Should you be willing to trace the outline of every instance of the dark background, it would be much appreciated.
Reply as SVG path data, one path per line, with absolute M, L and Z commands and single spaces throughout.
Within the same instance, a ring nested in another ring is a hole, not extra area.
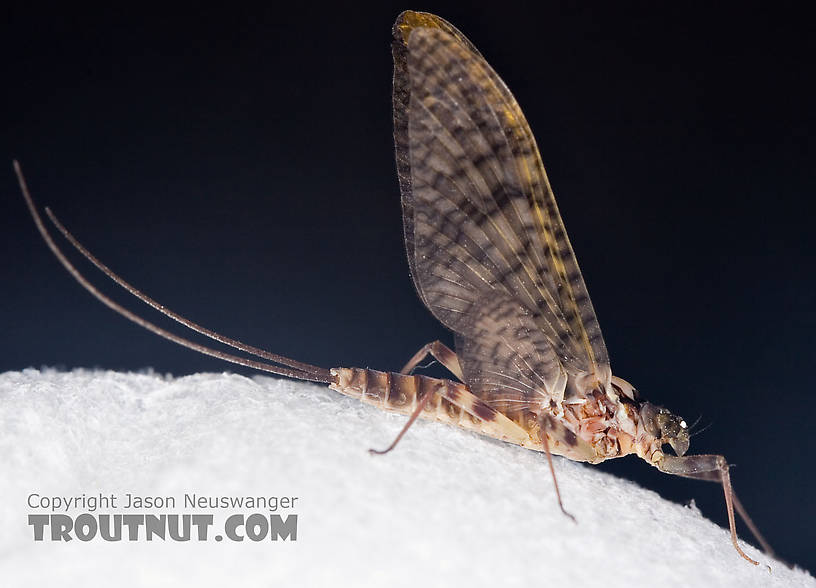
M 809 16 L 775 3 L 753 9 L 740 2 L 721 6 L 554 2 L 467 8 L 442 2 L 419 6 L 378 4 L 376 8 L 225 8 L 171 12 L 153 9 L 12 13 L 2 36 L 4 76 L 0 180 L 3 305 L 0 371 L 45 366 L 138 370 L 149 367 L 176 375 L 235 368 L 165 342 L 112 314 L 78 287 L 39 241 L 16 188 L 10 161 L 19 157 L 39 204 L 49 204 L 82 241 L 118 272 L 168 306 L 222 333 L 323 366 L 364 366 L 395 370 L 425 342 L 452 339 L 422 306 L 413 289 L 405 261 L 390 121 L 390 27 L 402 8 L 427 9 L 446 17 L 470 38 L 513 90 L 532 125 L 605 334 L 615 373 L 633 382 L 646 397 L 710 428 L 692 441 L 692 452 L 722 452 L 736 465 L 731 474 L 743 502 L 781 556 L 814 570 L 813 376 L 816 365 L 812 199 L 816 189 L 812 71 L 815 51 Z M 694 499 L 708 518 L 726 524 L 721 490 L 714 485 L 668 477 L 631 457 L 600 466 L 680 501 Z

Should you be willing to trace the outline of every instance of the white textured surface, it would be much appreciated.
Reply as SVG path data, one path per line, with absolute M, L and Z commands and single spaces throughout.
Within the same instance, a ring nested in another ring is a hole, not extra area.
M 86 586 L 268 585 L 377 586 L 457 585 L 602 586 L 816 586 L 814 579 L 803 571 L 791 571 L 748 546 L 747 553 L 767 565 L 751 566 L 737 557 L 726 533 L 691 509 L 662 500 L 656 494 L 583 465 L 555 458 L 561 489 L 580 524 L 572 524 L 557 508 L 544 456 L 434 423 L 418 423 L 392 455 L 373 457 L 365 450 L 390 442 L 404 421 L 317 386 L 261 377 L 209 374 L 173 379 L 150 374 L 77 371 L 68 373 L 27 370 L 0 374 L 0 577 L 4 586 L 81 585 Z M 298 542 L 141 542 L 34 543 L 25 499 L 29 493 L 71 495 L 117 492 L 182 496 L 184 492 L 217 495 L 298 495 Z

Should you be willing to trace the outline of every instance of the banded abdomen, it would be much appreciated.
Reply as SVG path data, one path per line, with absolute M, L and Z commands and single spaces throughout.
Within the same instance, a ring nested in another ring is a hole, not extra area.
M 559 421 L 550 417 L 541 418 L 532 412 L 516 413 L 513 419 L 496 410 L 477 397 L 462 383 L 419 375 L 410 375 L 359 368 L 332 368 L 330 372 L 332 379 L 329 388 L 386 411 L 409 415 L 413 413 L 426 394 L 432 394 L 419 417 L 434 420 L 539 451 L 544 451 L 541 435 L 542 424 L 546 428 L 551 452 L 581 461 L 599 461 L 591 446 L 579 439 Z
M 541 449 L 538 425 L 533 418 L 518 422 L 495 410 L 470 392 L 464 384 L 420 375 L 409 375 L 358 368 L 334 368 L 330 370 L 333 381 L 328 385 L 332 389 L 383 410 L 409 415 L 414 412 L 422 399 L 428 394 L 432 394 L 419 417 L 434 420 L 533 449 Z

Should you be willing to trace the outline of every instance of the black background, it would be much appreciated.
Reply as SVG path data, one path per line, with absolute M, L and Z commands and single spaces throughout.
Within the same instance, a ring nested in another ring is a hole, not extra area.
M 171 308 L 230 336 L 318 365 L 396 369 L 426 341 L 452 339 L 416 298 L 405 261 L 390 119 L 390 27 L 402 8 L 431 10 L 451 21 L 471 39 L 513 90 L 532 125 L 603 328 L 615 373 L 631 381 L 649 399 L 711 427 L 692 441 L 692 452 L 723 452 L 735 465 L 732 477 L 744 504 L 781 556 L 814 570 L 813 369 L 816 365 L 812 200 L 816 191 L 812 73 L 814 46 L 809 16 L 774 3 L 753 9 L 746 5 L 581 3 L 391 5 L 382 1 L 374 7 L 225 7 L 172 12 L 166 7 L 10 14 L 3 40 L 4 84 L 0 155 L 6 169 L 0 176 L 3 304 L 1 370 L 48 366 L 136 370 L 148 367 L 177 375 L 234 368 L 165 342 L 112 314 L 80 289 L 60 268 L 34 232 L 12 177 L 11 157 L 19 157 L 39 204 L 50 205 L 79 238 L 115 270 Z M 693 497 L 708 518 L 725 524 L 722 493 L 715 485 L 668 477 L 630 457 L 600 466 L 683 502 Z

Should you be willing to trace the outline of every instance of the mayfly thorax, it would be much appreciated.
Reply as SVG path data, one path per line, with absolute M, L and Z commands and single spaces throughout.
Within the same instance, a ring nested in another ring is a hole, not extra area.
M 564 510 L 552 466 L 551 453 L 591 464 L 633 453 L 665 473 L 721 483 L 724 493 L 733 545 L 742 557 L 755 564 L 738 546 L 734 510 L 740 514 L 767 552 L 772 553 L 734 494 L 725 457 L 718 455 L 687 455 L 690 434 L 684 419 L 642 399 L 629 383 L 613 375 L 601 330 L 562 221 L 531 130 L 511 92 L 470 41 L 448 22 L 434 15 L 408 11 L 399 16 L 393 28 L 393 99 L 394 135 L 408 263 L 419 296 L 430 312 L 454 334 L 455 352 L 438 341 L 423 347 L 398 374 L 358 368 L 320 368 L 259 349 L 209 331 L 162 306 L 113 273 L 75 239 L 48 209 L 44 209 L 55 227 L 80 253 L 131 294 L 194 331 L 265 361 L 253 360 L 203 346 L 161 328 L 119 305 L 96 289 L 63 254 L 44 225 L 16 161 L 15 168 L 27 205 L 44 240 L 68 271 L 100 301 L 132 321 L 171 341 L 226 361 L 293 378 L 325 383 L 332 389 L 383 409 L 410 415 L 406 425 L 385 452 L 392 449 L 418 417 L 433 419 L 546 453 L 560 506 Z M 430 353 L 456 377 L 456 381 L 410 374 L 415 366 Z

